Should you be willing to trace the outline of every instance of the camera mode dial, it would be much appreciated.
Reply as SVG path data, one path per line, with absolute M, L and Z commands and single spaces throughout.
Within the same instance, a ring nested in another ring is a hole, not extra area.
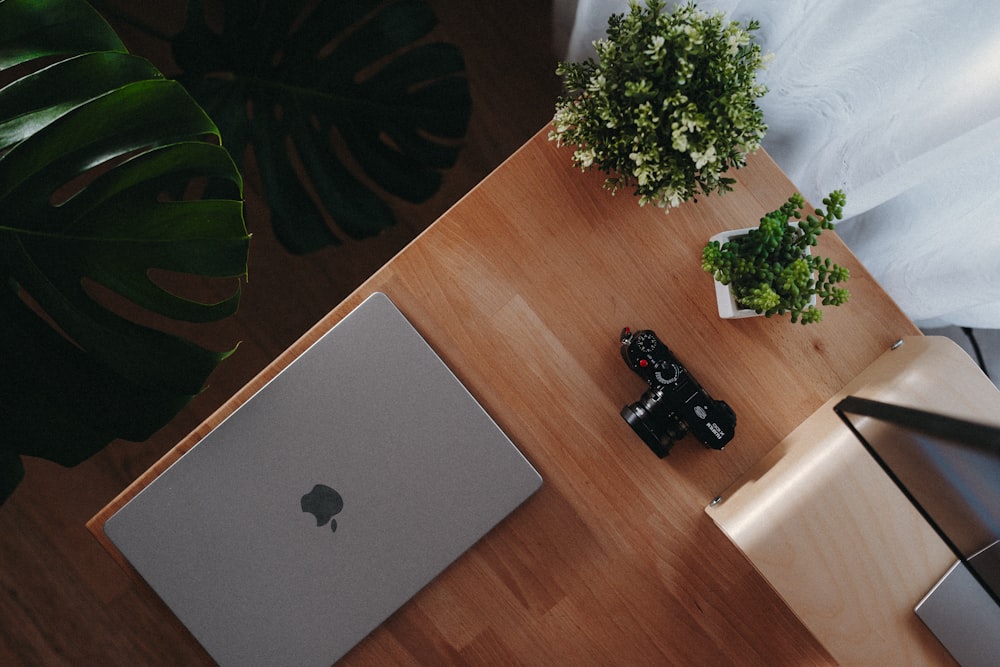
M 659 342 L 655 335 L 649 331 L 642 331 L 635 335 L 635 342 L 637 349 L 645 354 L 650 354 L 654 352 L 658 346 Z

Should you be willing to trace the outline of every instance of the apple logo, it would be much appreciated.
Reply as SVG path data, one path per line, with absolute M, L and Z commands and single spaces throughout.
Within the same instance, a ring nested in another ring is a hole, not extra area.
M 328 485 L 316 484 L 310 492 L 302 496 L 300 504 L 303 512 L 311 513 L 315 516 L 318 527 L 329 523 L 332 531 L 337 531 L 337 522 L 333 517 L 343 509 L 344 503 L 340 494 Z

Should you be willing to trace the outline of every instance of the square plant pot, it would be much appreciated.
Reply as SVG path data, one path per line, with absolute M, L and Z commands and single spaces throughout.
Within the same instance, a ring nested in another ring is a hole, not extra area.
M 740 307 L 737 303 L 729 286 L 714 280 L 717 307 L 720 318 L 727 319 L 736 319 L 761 316 L 762 314 L 750 309 Z M 722 245 L 733 238 L 747 234 L 754 227 L 726 231 L 713 235 L 708 242 L 717 241 Z M 812 295 L 810 303 L 816 305 L 816 296 Z M 807 246 L 805 254 L 812 254 Z

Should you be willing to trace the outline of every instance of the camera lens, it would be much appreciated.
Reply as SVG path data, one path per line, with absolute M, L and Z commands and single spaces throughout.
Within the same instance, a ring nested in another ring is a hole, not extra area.
M 684 425 L 667 409 L 661 403 L 663 396 L 663 391 L 650 389 L 636 402 L 623 407 L 620 414 L 639 437 L 662 459 L 669 453 L 674 441 L 682 437 L 687 433 Z

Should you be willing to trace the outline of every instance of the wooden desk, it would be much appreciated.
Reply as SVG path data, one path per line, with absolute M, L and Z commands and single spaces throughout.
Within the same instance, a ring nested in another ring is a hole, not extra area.
M 934 667 L 956 663 L 914 612 L 914 608 L 957 558 L 835 414 L 834 405 L 849 394 L 980 422 L 994 421 L 1000 412 L 1000 392 L 966 352 L 946 337 L 907 337 L 899 347 L 887 351 L 795 429 L 707 509 L 709 515 L 754 564 L 812 632 L 844 667 L 863 666 Z
M 920 334 L 834 234 L 824 235 L 819 249 L 852 270 L 850 304 L 827 311 L 823 323 L 806 327 L 762 318 L 723 322 L 716 315 L 712 280 L 700 269 L 700 249 L 712 233 L 755 223 L 763 213 L 778 207 L 796 189 L 762 151 L 738 172 L 737 191 L 665 213 L 602 190 L 600 173 L 581 174 L 570 165 L 570 152 L 547 142 L 545 128 L 394 259 L 387 264 L 88 524 L 101 541 L 103 521 L 371 292 L 386 291 L 544 476 L 544 488 L 347 656 L 346 664 L 398 663 L 665 664 L 831 664 L 830 657 L 704 512 L 705 506 L 901 336 Z M 620 360 L 618 338 L 623 326 L 654 329 L 709 392 L 733 406 L 739 418 L 735 440 L 722 452 L 707 449 L 689 437 L 678 443 L 665 461 L 656 458 L 618 415 L 623 404 L 637 400 L 646 386 Z

